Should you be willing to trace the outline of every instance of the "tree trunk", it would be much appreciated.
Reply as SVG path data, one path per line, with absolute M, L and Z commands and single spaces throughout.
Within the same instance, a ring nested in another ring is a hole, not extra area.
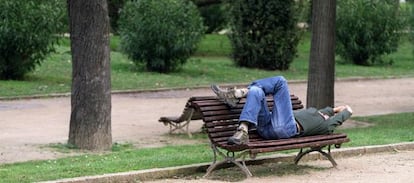
M 312 17 L 312 35 L 310 57 L 308 78 L 307 107 L 312 107 L 321 108 L 334 105 L 334 91 L 335 69 L 335 27 L 336 5 L 336 0 L 313 0 Z
M 109 32 L 109 21 L 107 4 L 107 0 L 67 0 L 68 4 L 70 28 L 70 32 L 72 59 L 72 75 L 71 112 L 69 136 L 69 143 L 74 145 L 81 149 L 96 150 L 105 150 L 110 149 L 112 145 L 111 124 L 111 90 L 110 67 Z

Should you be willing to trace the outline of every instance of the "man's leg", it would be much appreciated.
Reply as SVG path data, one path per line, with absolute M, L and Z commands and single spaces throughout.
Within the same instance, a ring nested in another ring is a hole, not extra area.
M 272 109 L 271 122 L 259 120 L 257 125 L 259 134 L 265 138 L 270 139 L 289 138 L 297 134 L 296 123 L 294 118 L 289 90 L 287 83 L 284 77 L 280 76 L 272 77 L 254 81 L 248 88 L 252 88 L 253 86 L 261 88 L 264 92 L 265 95 L 273 94 L 274 101 L 274 105 Z
M 249 86 L 249 91 L 246 97 L 246 102 L 244 106 L 240 116 L 239 119 L 240 122 L 248 122 L 254 125 L 255 126 L 266 124 L 266 122 L 270 123 L 271 121 L 271 114 L 269 110 L 267 105 L 266 96 L 263 90 L 260 88 L 256 86 Z
M 247 124 L 250 123 L 256 126 L 260 135 L 267 139 L 273 139 L 288 138 L 297 134 L 296 124 L 293 113 L 290 95 L 287 83 L 284 77 L 279 76 L 256 80 L 249 85 L 246 99 L 246 103 L 239 118 L 240 126 L 237 132 L 229 140 L 229 144 L 242 144 L 248 142 L 247 131 Z M 275 103 L 272 110 L 274 112 L 270 113 L 267 106 L 266 95 L 273 95 Z
M 246 102 L 244 106 L 239 119 L 240 125 L 237 131 L 233 136 L 228 139 L 228 144 L 248 144 L 248 128 L 249 124 L 253 124 L 254 126 L 261 125 L 271 124 L 271 114 L 268 108 L 267 103 L 264 92 L 261 88 L 255 86 L 251 86 L 247 94 L 246 98 Z

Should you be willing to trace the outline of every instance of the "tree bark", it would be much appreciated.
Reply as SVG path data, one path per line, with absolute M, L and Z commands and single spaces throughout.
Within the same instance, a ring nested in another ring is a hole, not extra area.
M 335 27 L 336 5 L 336 0 L 313 0 L 312 17 L 312 35 L 308 79 L 307 103 L 307 107 L 312 107 L 321 108 L 334 105 L 334 91 L 335 69 Z
M 70 28 L 70 34 L 72 58 L 72 70 L 71 114 L 70 121 L 69 138 L 68 143 L 72 144 L 81 149 L 96 150 L 105 150 L 110 149 L 112 145 L 111 124 L 111 90 L 110 67 L 109 33 L 110 27 L 109 22 L 107 0 L 68 0 L 68 5 Z

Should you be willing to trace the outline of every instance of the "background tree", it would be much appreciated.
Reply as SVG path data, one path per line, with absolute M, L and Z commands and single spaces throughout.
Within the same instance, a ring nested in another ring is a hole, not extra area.
M 144 65 L 148 71 L 154 71 L 162 73 L 166 73 L 178 70 L 196 50 L 198 42 L 200 41 L 205 31 L 201 17 L 197 8 L 191 1 L 175 0 L 164 0 L 160 1 L 148 0 L 141 0 L 139 1 L 131 1 L 126 3 L 121 13 L 119 24 L 122 49 L 134 62 L 138 66 Z
M 392 53 L 397 51 L 399 40 L 406 21 L 404 17 L 400 15 L 399 0 L 373 0 L 369 1 L 357 0 L 347 0 L 345 1 L 339 1 L 338 5 L 337 26 L 337 52 L 345 61 L 360 65 L 371 65 L 377 63 L 384 63 L 381 57 L 383 55 Z
M 214 4 L 207 6 L 198 7 L 200 14 L 203 18 L 203 22 L 206 27 L 206 32 L 207 34 L 219 31 L 228 27 L 225 27 L 228 25 L 227 20 L 228 19 L 227 10 L 228 8 L 227 3 L 217 3 L 219 4 Z
M 408 20 L 409 26 L 409 34 L 408 32 L 410 42 L 411 42 L 413 46 L 414 44 L 414 0 L 410 0 L 412 1 L 408 1 L 411 8 L 410 7 L 411 12 L 408 13 L 408 18 L 409 16 Z M 414 51 L 413 49 L 413 53 L 414 55 Z
M 307 101 L 307 107 L 313 107 L 320 108 L 334 105 L 334 95 L 335 55 L 335 26 L 336 4 L 336 0 L 313 0 L 312 11 L 312 27 L 311 25 L 312 34 L 310 56 L 308 76 Z
M 222 0 L 192 0 L 192 2 L 193 2 L 199 7 L 214 5 L 214 4 L 218 4 L 222 3 Z
M 107 2 L 106 0 L 68 0 L 71 48 L 73 65 L 71 102 L 72 108 L 70 122 L 69 139 L 68 143 L 76 146 L 81 149 L 98 150 L 105 150 L 110 149 L 112 145 L 111 124 L 111 90 L 109 37 L 110 29 Z
M 0 0 L 0 79 L 23 79 L 26 73 L 33 71 L 36 67 L 41 64 L 45 57 L 54 51 L 54 46 L 57 42 L 59 38 L 59 34 L 63 32 L 64 25 L 65 9 L 60 0 L 18 0 L 14 1 L 6 0 Z
M 276 0 L 246 0 L 242 1 L 229 1 L 231 7 L 230 14 L 230 20 L 231 32 L 229 36 L 232 46 L 232 52 L 234 61 L 238 66 L 257 68 L 269 70 L 287 70 L 296 55 L 300 35 L 297 25 L 297 16 L 294 1 Z
M 112 33 L 117 34 L 118 32 L 118 23 L 120 12 L 124 5 L 126 0 L 108 0 L 108 8 L 110 20 L 111 30 Z

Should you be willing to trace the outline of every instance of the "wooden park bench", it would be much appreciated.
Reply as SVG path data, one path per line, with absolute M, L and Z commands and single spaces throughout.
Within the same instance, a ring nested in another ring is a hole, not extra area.
M 252 176 L 245 162 L 247 154 L 253 159 L 260 153 L 272 152 L 293 149 L 300 149 L 294 161 L 296 165 L 303 156 L 311 152 L 319 152 L 329 160 L 335 168 L 337 164 L 331 155 L 331 146 L 333 145 L 338 148 L 344 143 L 350 141 L 346 134 L 336 134 L 312 136 L 275 140 L 266 140 L 260 137 L 255 129 L 249 129 L 249 143 L 246 145 L 228 145 L 226 140 L 235 133 L 238 126 L 238 119 L 246 99 L 242 99 L 238 105 L 234 108 L 229 107 L 215 97 L 191 97 L 185 108 L 192 108 L 192 115 L 196 110 L 197 116 L 203 120 L 210 141 L 214 156 L 213 161 L 207 170 L 205 176 L 207 176 L 215 169 L 219 166 L 226 163 L 232 163 L 238 166 L 248 176 Z M 292 107 L 295 111 L 304 107 L 298 97 L 291 95 Z M 268 104 L 270 110 L 273 105 L 273 98 L 268 97 Z M 225 160 L 218 161 L 217 156 L 221 156 Z M 327 147 L 327 152 L 322 149 Z M 190 118 L 188 115 L 186 119 Z
M 195 107 L 193 103 L 193 101 L 198 100 L 203 101 L 216 100 L 216 97 L 212 96 L 207 96 L 205 97 L 191 97 L 186 103 L 183 111 L 181 115 L 179 116 L 166 116 L 160 117 L 158 121 L 164 123 L 164 125 L 168 126 L 170 127 L 169 132 L 171 134 L 174 132 L 180 132 L 187 133 L 189 137 L 192 137 L 191 133 L 189 130 L 189 125 L 192 120 L 198 120 L 202 119 L 201 113 Z

